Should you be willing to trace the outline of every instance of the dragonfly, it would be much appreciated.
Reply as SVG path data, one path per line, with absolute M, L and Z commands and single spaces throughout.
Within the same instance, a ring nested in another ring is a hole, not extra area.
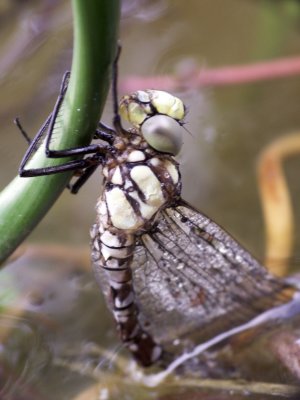
M 113 96 L 113 127 L 109 127 L 100 122 L 94 134 L 101 142 L 82 147 L 55 150 L 50 148 L 54 127 L 67 89 L 69 73 L 65 74 L 55 108 L 32 141 L 17 119 L 16 124 L 30 144 L 20 165 L 19 174 L 24 178 L 59 173 L 71 170 L 82 173 L 69 188 L 73 194 L 77 192 L 97 168 L 101 165 L 104 179 L 102 192 L 96 206 L 96 221 L 91 230 L 91 250 L 94 272 L 115 320 L 121 340 L 141 365 L 148 366 L 161 362 L 168 354 L 175 341 L 195 331 L 201 341 L 205 341 L 224 331 L 245 323 L 266 310 L 290 301 L 296 290 L 283 280 L 272 275 L 220 226 L 181 198 L 182 185 L 179 164 L 175 158 L 182 147 L 186 107 L 179 98 L 160 90 L 140 90 L 122 97 L 119 104 L 117 86 L 119 52 L 113 66 L 112 92 Z M 68 161 L 58 166 L 42 168 L 25 168 L 42 141 L 45 141 L 46 157 L 57 158 L 82 155 L 82 159 Z M 125 129 L 121 119 L 127 120 L 132 127 Z

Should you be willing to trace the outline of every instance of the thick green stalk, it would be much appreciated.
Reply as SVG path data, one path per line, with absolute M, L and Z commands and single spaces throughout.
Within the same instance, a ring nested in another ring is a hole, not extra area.
M 109 85 L 111 66 L 116 50 L 119 15 L 119 0 L 72 0 L 74 16 L 74 51 L 70 81 L 58 123 L 55 128 L 55 139 L 50 145 L 54 148 L 69 148 L 88 144 L 92 137 L 104 106 Z M 33 178 L 24 178 L 16 177 L 0 194 L 0 261 L 5 260 L 34 228 L 50 208 L 64 189 L 72 173 L 64 173 L 55 175 Z M 41 149 L 30 162 L 30 168 L 63 164 L 67 159 L 52 160 L 45 158 L 45 154 Z

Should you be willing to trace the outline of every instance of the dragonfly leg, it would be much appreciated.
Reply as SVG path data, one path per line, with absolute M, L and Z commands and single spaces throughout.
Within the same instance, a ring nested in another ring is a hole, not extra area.
M 100 160 L 99 163 L 94 165 L 92 165 L 86 168 L 79 177 L 73 184 L 68 184 L 67 187 L 70 191 L 73 194 L 77 194 L 80 189 L 87 181 L 90 178 L 97 168 L 99 164 L 101 164 Z
M 46 167 L 27 169 L 21 164 L 19 171 L 19 175 L 22 177 L 34 177 L 50 175 L 58 173 L 61 173 L 69 171 L 75 171 L 87 169 L 91 167 L 91 165 L 96 168 L 101 162 L 99 161 L 93 163 L 92 157 L 87 157 L 89 158 L 83 159 L 70 161 L 60 165 Z
M 35 149 L 36 144 L 41 136 L 38 134 L 32 141 L 22 126 L 18 118 L 14 121 L 17 126 L 26 140 L 29 144 L 29 148 L 23 159 L 19 169 L 19 175 L 22 177 L 32 177 L 41 176 L 65 172 L 68 171 L 75 171 L 84 170 L 80 177 L 76 180 L 74 184 L 67 184 L 66 186 L 72 194 L 76 194 L 97 168 L 100 163 L 101 165 L 103 156 L 98 153 L 91 157 L 89 157 L 84 160 L 74 160 L 58 166 L 48 167 L 42 168 L 26 169 L 25 167 L 28 161 L 31 154 Z M 49 122 L 49 116 L 45 123 L 42 127 L 41 130 L 45 129 L 45 125 Z M 100 147 L 98 144 L 97 150 L 99 151 Z
M 121 46 L 122 45 L 118 44 L 117 53 L 113 64 L 112 73 L 112 84 L 113 106 L 113 115 L 114 113 L 113 121 L 113 125 L 115 130 L 118 134 L 122 136 L 123 133 L 128 134 L 128 133 L 123 127 L 121 122 L 121 118 L 119 113 L 118 92 L 118 63 L 121 52 Z
M 23 127 L 21 123 L 19 118 L 17 116 L 14 120 L 15 125 L 17 126 L 20 131 L 22 135 L 25 139 L 29 145 L 31 144 L 32 140 Z
M 45 153 L 48 158 L 59 158 L 68 157 L 76 155 L 83 155 L 97 153 L 103 153 L 104 146 L 96 144 L 59 150 L 50 149 L 50 145 L 56 120 L 67 89 L 70 72 L 65 72 L 62 82 L 59 95 L 52 113 L 48 117 L 32 141 L 29 136 L 22 126 L 18 118 L 14 121 L 21 133 L 29 144 L 29 146 L 21 163 L 20 169 L 24 170 L 25 165 L 35 152 L 45 137 Z M 110 143 L 112 140 L 112 131 L 106 131 L 101 135 L 101 130 L 97 129 L 97 137 Z M 103 125 L 103 131 L 105 126 Z
M 59 95 L 53 111 L 48 117 L 32 141 L 29 136 L 21 124 L 17 117 L 14 122 L 29 145 L 29 146 L 22 160 L 19 170 L 20 177 L 34 177 L 66 172 L 67 171 L 83 171 L 81 175 L 73 185 L 68 184 L 67 186 L 71 191 L 71 193 L 77 193 L 82 186 L 88 179 L 96 169 L 99 164 L 101 164 L 106 153 L 109 149 L 109 145 L 96 144 L 92 144 L 85 146 L 59 150 L 52 150 L 49 148 L 53 132 L 54 125 L 67 89 L 69 76 L 69 71 L 64 76 L 62 82 Z M 46 141 L 45 152 L 46 158 L 59 158 L 68 157 L 76 155 L 81 155 L 94 154 L 84 159 L 67 161 L 63 164 L 55 166 L 36 168 L 26 168 L 26 166 L 41 144 L 44 140 Z M 101 138 L 109 143 L 113 141 L 113 130 L 103 124 L 99 124 L 99 128 L 96 132 L 96 137 Z
M 96 144 L 92 144 L 85 146 L 81 147 L 77 147 L 59 150 L 50 149 L 50 145 L 57 117 L 59 113 L 61 105 L 62 105 L 67 88 L 68 84 L 69 74 L 67 71 L 64 76 L 62 82 L 59 95 L 50 118 L 49 124 L 47 126 L 46 142 L 45 151 L 48 158 L 56 158 L 67 157 L 75 155 L 83 155 L 95 153 L 100 152 L 103 146 Z M 107 140 L 108 136 L 104 134 L 101 140 Z
M 94 137 L 94 139 L 100 139 L 105 141 L 109 143 L 110 144 L 112 144 L 115 138 L 116 134 L 115 130 L 113 128 L 109 127 L 100 121 L 98 124 L 98 130 L 97 128 Z

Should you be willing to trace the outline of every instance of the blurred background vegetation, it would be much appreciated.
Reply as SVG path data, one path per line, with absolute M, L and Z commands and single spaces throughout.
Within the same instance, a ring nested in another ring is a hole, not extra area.
M 183 99 L 188 109 L 187 126 L 192 135 L 186 134 L 184 149 L 179 157 L 183 178 L 183 197 L 224 227 L 258 258 L 262 258 L 264 247 L 263 226 L 255 173 L 255 163 L 260 151 L 275 138 L 300 129 L 300 76 L 221 87 L 192 88 L 174 93 Z M 199 69 L 252 63 L 300 55 L 300 2 L 296 0 L 200 0 L 123 0 L 120 36 L 123 48 L 120 64 L 120 87 L 128 75 L 143 76 L 168 75 L 188 70 L 192 64 Z M 0 184 L 3 189 L 16 174 L 27 145 L 12 122 L 18 115 L 31 137 L 35 134 L 53 107 L 63 73 L 70 68 L 72 53 L 72 15 L 69 1 L 46 0 L 38 1 L 1 0 L 0 7 L 0 119 L 1 132 L 0 161 L 1 165 Z M 75 197 L 66 190 L 46 217 L 28 239 L 29 243 L 57 243 L 87 248 L 89 241 L 89 229 L 95 218 L 94 208 L 101 189 L 102 176 L 100 169 Z M 104 307 L 95 304 L 100 300 L 97 293 L 83 298 L 78 309 L 74 310 L 62 335 L 72 343 L 73 336 L 94 340 L 105 331 L 107 324 L 112 330 L 106 337 L 110 337 L 114 326 L 103 317 Z M 288 180 L 296 208 L 296 229 L 300 218 L 298 203 L 300 192 L 299 177 L 300 157 L 291 159 L 286 163 Z M 65 315 L 74 300 L 73 295 L 60 298 L 57 286 L 54 291 L 58 297 L 55 309 L 62 312 L 61 321 L 66 321 Z M 101 321 L 101 328 L 96 324 L 83 328 L 80 323 L 83 314 L 93 322 L 95 313 Z M 110 124 L 112 103 L 109 97 L 103 120 Z M 67 343 L 55 343 L 55 334 L 52 330 L 51 342 L 46 344 L 57 351 Z M 72 271 L 72 291 L 80 278 Z M 17 266 L 19 280 L 25 279 Z M 36 278 L 36 285 L 43 288 L 40 279 Z M 20 282 L 27 289 L 31 282 Z M 7 286 L 7 281 L 2 276 L 2 285 Z M 61 393 L 53 398 L 67 398 Z M 58 286 L 61 292 L 67 287 Z M 298 234 L 297 247 L 300 239 Z

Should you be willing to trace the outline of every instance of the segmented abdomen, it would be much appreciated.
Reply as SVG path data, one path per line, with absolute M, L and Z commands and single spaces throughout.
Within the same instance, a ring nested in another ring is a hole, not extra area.
M 95 224 L 91 230 L 93 252 L 92 256 L 96 278 L 104 293 L 108 303 L 113 312 L 121 338 L 124 343 L 133 353 L 140 362 L 144 365 L 149 365 L 157 360 L 161 354 L 161 349 L 141 327 L 138 320 L 138 310 L 134 300 L 134 293 L 132 283 L 132 274 L 130 268 L 132 257 L 132 253 L 135 247 L 134 243 L 128 244 L 134 240 L 133 235 L 127 235 L 128 243 L 124 245 L 115 243 L 114 248 L 107 246 L 104 242 L 105 238 L 111 236 L 109 230 L 105 230 L 101 235 L 101 225 Z M 107 259 L 108 252 L 114 253 L 114 256 L 110 255 Z
M 91 230 L 92 244 L 92 256 L 96 278 L 102 289 L 116 321 L 122 340 L 140 362 L 144 365 L 150 365 L 160 357 L 162 351 L 160 346 L 156 344 L 139 323 L 138 314 L 139 310 L 135 302 L 134 289 L 132 283 L 132 273 L 130 268 L 136 243 L 142 233 L 149 229 L 153 223 L 158 212 L 170 204 L 174 197 L 180 193 L 179 175 L 176 163 L 152 157 L 145 165 L 141 164 L 130 163 L 116 166 L 110 170 L 105 171 L 106 179 L 105 189 L 97 205 L 97 221 Z

